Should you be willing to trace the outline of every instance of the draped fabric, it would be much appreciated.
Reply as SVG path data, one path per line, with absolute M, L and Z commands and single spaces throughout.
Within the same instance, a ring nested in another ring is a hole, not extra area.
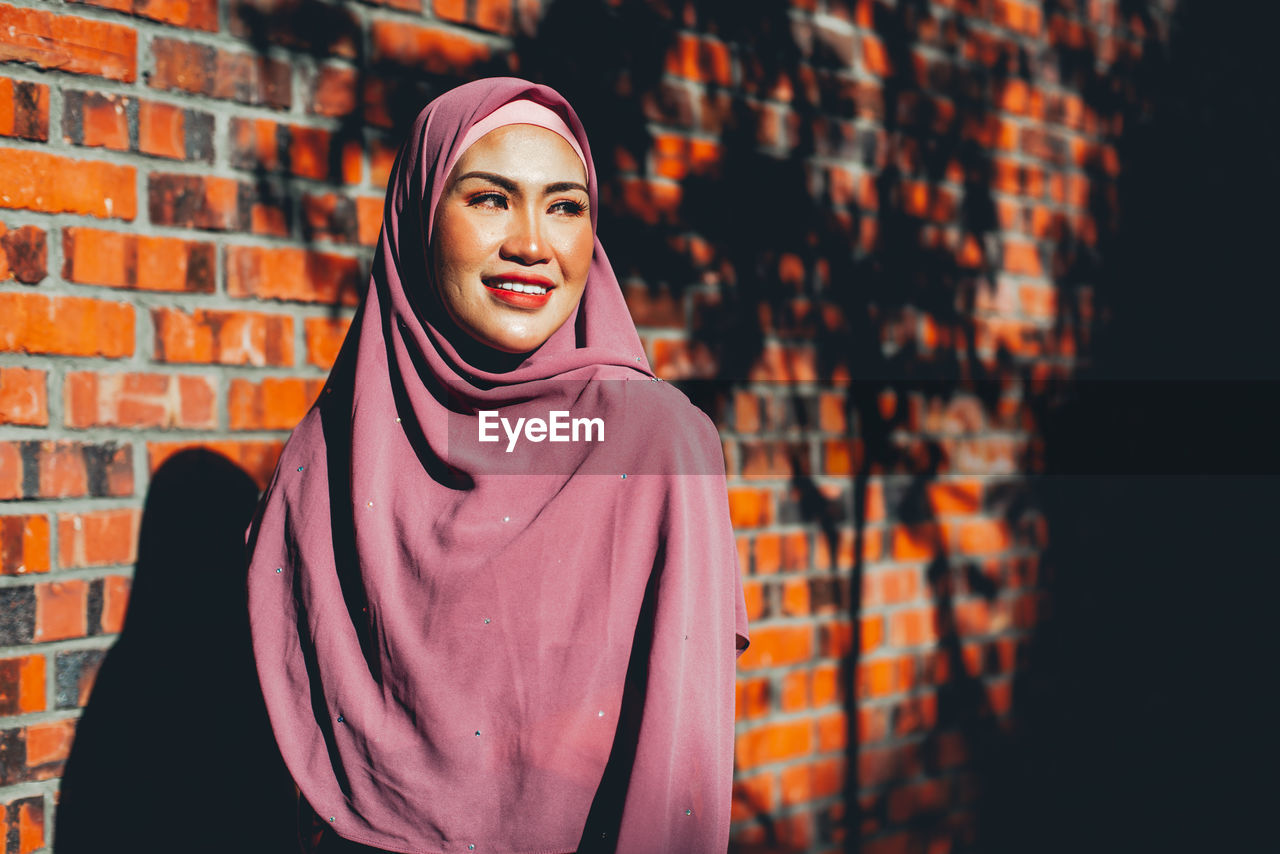
M 272 727 L 287 765 L 304 797 L 339 836 L 389 851 L 530 854 L 599 850 L 654 852 L 724 851 L 727 844 L 732 769 L 735 653 L 746 647 L 746 617 L 727 505 L 721 445 L 713 423 L 673 388 L 654 378 L 599 238 L 579 309 L 543 346 L 503 373 L 468 363 L 430 278 L 431 217 L 467 130 L 503 105 L 522 98 L 547 107 L 565 121 L 584 155 L 594 226 L 597 179 L 581 122 L 558 92 L 521 80 L 498 77 L 467 84 L 436 98 L 417 118 L 395 162 L 367 290 L 320 399 L 290 436 L 249 533 L 249 605 L 254 653 Z M 580 440 L 557 442 L 480 440 L 482 415 L 549 420 L 558 411 L 584 421 Z M 592 418 L 603 428 L 588 438 Z

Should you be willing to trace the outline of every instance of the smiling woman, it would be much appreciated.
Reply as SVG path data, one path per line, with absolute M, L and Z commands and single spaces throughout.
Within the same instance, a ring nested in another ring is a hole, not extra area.
M 492 130 L 472 145 L 455 164 L 436 212 L 433 259 L 437 287 L 450 317 L 461 330 L 480 343 L 504 353 L 527 353 L 539 347 L 578 306 L 591 264 L 593 240 L 584 162 L 562 135 L 543 127 L 517 123 Z
M 321 398 L 292 434 L 248 534 L 250 617 L 259 676 L 277 742 L 300 792 L 301 811 L 320 826 L 318 850 L 538 854 L 597 851 L 723 852 L 727 846 L 733 754 L 734 666 L 748 632 L 717 433 L 710 420 L 652 372 L 595 228 L 596 177 L 582 124 L 561 96 L 544 86 L 504 77 L 467 84 L 437 99 L 420 114 L 393 168 L 370 284 Z M 526 444 L 485 438 L 493 423 L 523 426 Z M 551 461 L 514 475 L 510 459 Z

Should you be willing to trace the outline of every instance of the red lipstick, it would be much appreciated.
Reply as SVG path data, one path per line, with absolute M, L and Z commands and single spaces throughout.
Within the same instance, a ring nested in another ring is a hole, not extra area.
M 494 276 L 484 281 L 485 286 L 490 295 L 496 299 L 514 307 L 533 310 L 545 306 L 548 302 L 555 286 L 550 280 L 543 277 L 524 273 L 511 273 Z M 499 283 L 514 283 L 544 287 L 547 291 L 541 294 L 523 293 L 498 287 Z

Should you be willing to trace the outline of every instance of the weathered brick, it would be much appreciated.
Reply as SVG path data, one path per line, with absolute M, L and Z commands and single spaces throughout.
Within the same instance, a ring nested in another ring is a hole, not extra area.
M 0 173 L 0 207 L 32 210 L 45 213 L 70 213 L 127 220 L 133 220 L 136 215 L 137 201 L 135 186 L 135 171 L 134 167 L 57 156 L 40 151 L 0 149 L 0 156 L 7 166 Z
M 137 61 L 137 33 L 131 28 L 117 24 L 65 15 L 55 15 L 42 10 L 0 5 L 0 54 L 5 60 L 22 62 L 44 68 L 73 73 L 95 75 L 124 82 L 132 82 L 136 79 Z
M 64 410 L 66 426 L 74 428 L 107 427 L 206 429 L 216 429 L 215 386 L 210 378 L 197 376 L 131 373 L 100 374 L 93 372 L 68 372 L 64 384 Z
M 74 282 L 140 290 L 197 293 L 212 293 L 215 289 L 216 255 L 212 243 L 67 226 L 63 231 L 63 278 Z
M 130 305 L 78 297 L 47 297 L 41 294 L 23 293 L 0 293 L 0 316 L 7 320 L 0 328 L 0 351 L 77 356 L 100 356 L 115 358 L 131 355 L 134 350 L 134 310 Z
M 171 455 L 190 448 L 205 448 L 220 454 L 235 462 L 251 476 L 261 489 L 265 489 L 270 480 L 283 445 L 282 441 L 191 441 L 187 442 L 148 442 L 149 468 L 153 474 Z
M 45 371 L 13 367 L 0 367 L 0 425 L 9 424 L 36 426 L 44 426 L 48 424 L 47 387 Z
M 305 380 L 294 378 L 269 378 L 257 383 L 246 379 L 234 378 L 230 384 L 227 406 L 230 430 L 291 430 L 301 420 L 324 387 L 324 379 Z
M 289 316 L 247 312 L 222 311 L 198 309 L 189 314 L 176 309 L 156 308 L 151 310 L 155 332 L 154 352 L 156 360 L 173 363 L 198 363 L 291 366 L 294 360 L 293 345 L 293 319 Z
M 39 83 L 0 78 L 0 135 L 47 142 L 49 127 L 49 86 Z
M 123 95 L 71 90 L 64 93 L 63 123 L 63 141 L 90 147 L 103 147 L 120 151 L 131 150 L 130 116 L 126 106 L 134 107 L 134 100 Z
M 236 101 L 250 105 L 286 109 L 291 105 L 291 73 L 289 64 L 263 56 L 230 51 L 168 38 L 157 38 L 151 43 L 156 65 L 148 84 L 155 88 L 180 91 Z
M 50 525 L 47 515 L 10 515 L 0 516 L 0 574 L 12 575 L 47 572 L 50 568 Z
M 58 514 L 59 565 L 62 569 L 130 564 L 136 560 L 137 540 L 141 513 L 135 507 L 112 510 Z
M 19 854 L 31 854 L 45 847 L 45 817 L 44 796 L 39 794 L 14 799 L 0 806 L 0 827 L 8 830 L 5 834 L 9 847 L 5 850 Z
M 334 305 L 355 305 L 359 299 L 361 279 L 359 261 L 354 257 L 289 248 L 269 248 L 234 246 L 227 249 L 227 293 L 234 297 L 250 297 L 308 302 L 321 302 Z
M 90 628 L 93 633 L 101 632 L 112 634 L 122 631 L 126 614 L 132 582 L 131 578 L 123 576 L 109 576 L 101 580 L 102 592 L 101 612 L 96 625 L 91 624 Z
M 181 175 L 152 172 L 148 177 L 148 208 L 152 224 L 220 231 L 233 230 L 246 230 L 249 226 L 250 210 L 252 199 L 251 189 L 232 179 L 212 176 Z
M 339 66 L 324 66 L 319 69 L 310 83 L 311 96 L 308 103 L 308 112 L 313 114 L 336 117 L 352 115 L 358 107 L 357 86 L 360 77 L 355 69 Z
M 25 226 L 15 229 L 8 229 L 4 223 L 0 222 L 0 282 L 12 278 L 27 284 L 36 284 L 43 280 L 47 273 L 47 249 L 45 232 L 37 226 Z
M 55 656 L 55 709 L 66 709 L 84 707 L 87 703 L 100 666 L 106 655 L 105 651 L 100 649 L 59 651 Z

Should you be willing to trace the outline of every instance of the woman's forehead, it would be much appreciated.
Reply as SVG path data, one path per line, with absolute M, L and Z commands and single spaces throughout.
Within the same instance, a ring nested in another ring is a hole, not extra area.
M 585 166 L 574 150 L 560 134 L 539 126 L 528 124 L 511 124 L 496 128 L 483 135 L 461 155 L 454 167 L 455 180 L 473 171 L 494 172 L 519 183 L 545 184 L 570 181 L 586 184 Z

